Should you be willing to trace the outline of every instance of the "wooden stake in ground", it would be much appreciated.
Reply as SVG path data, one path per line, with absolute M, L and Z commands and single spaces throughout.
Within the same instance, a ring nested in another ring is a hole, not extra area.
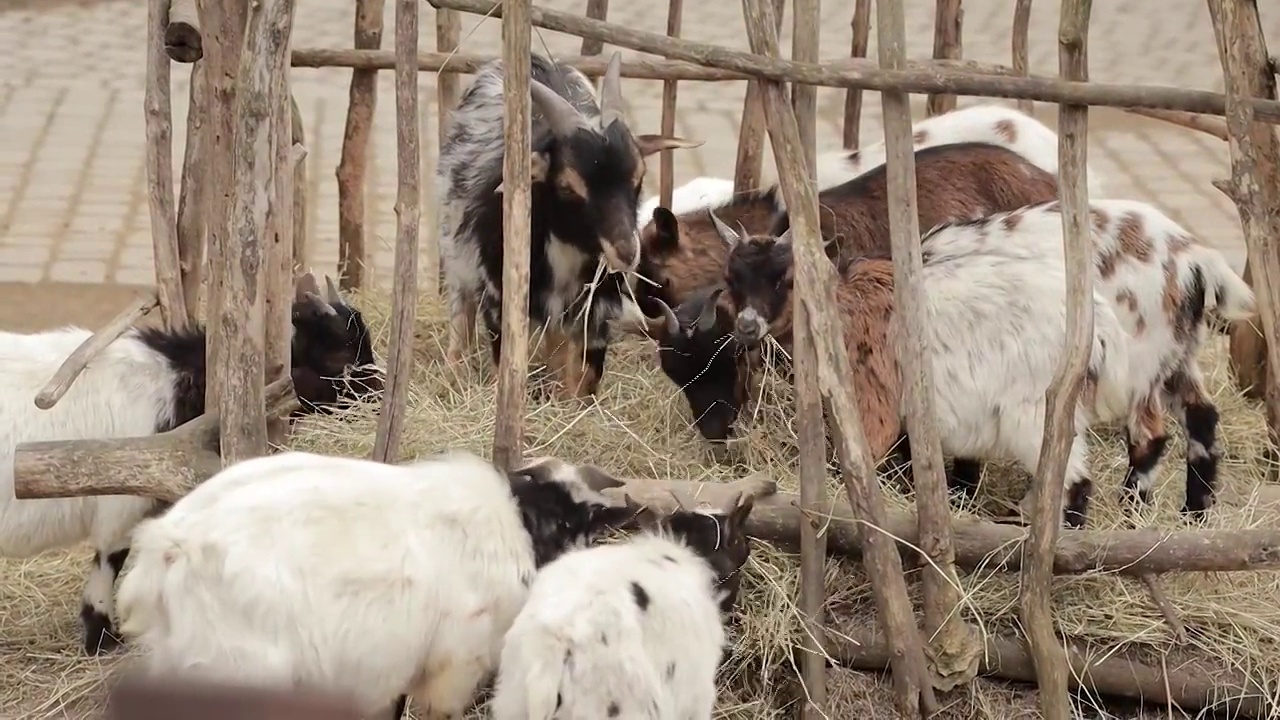
M 933 667 L 935 686 L 948 691 L 976 676 L 980 647 L 963 619 L 951 537 L 951 510 L 933 399 L 934 385 L 931 362 L 923 340 L 925 317 L 921 286 L 922 260 L 909 95 L 904 92 L 883 92 L 882 100 L 888 187 L 888 207 L 894 269 L 894 298 L 897 322 L 897 352 L 902 372 L 904 393 L 922 551 L 928 559 L 923 578 L 926 651 Z M 882 67 L 900 69 L 906 61 L 905 19 L 901 2 L 880 0 L 877 4 L 878 53 Z M 944 0 L 939 0 L 939 24 L 943 15 Z
M 587 0 L 586 17 L 603 21 L 607 19 L 609 0 Z M 581 52 L 583 56 L 598 55 L 603 51 L 603 43 L 597 40 L 588 39 L 584 39 L 581 48 Z
M 858 149 L 860 142 L 860 127 L 863 97 L 863 91 L 859 89 L 849 89 L 846 93 L 844 113 L 842 143 L 844 148 L 851 150 Z M 856 0 L 852 23 L 851 58 L 865 58 L 868 50 L 870 23 L 871 0 Z
M 1016 0 L 1012 31 L 1012 66 L 1015 74 L 1026 77 L 1030 75 L 1029 62 L 1029 29 L 1032 6 L 1032 0 Z M 1034 115 L 1034 102 L 1026 99 L 1019 99 L 1016 105 L 1019 110 L 1029 115 Z
M 962 27 L 963 21 L 963 12 L 960 0 L 937 0 L 936 5 L 933 53 L 934 59 L 960 59 L 963 54 Z M 957 98 L 953 95 L 941 95 L 933 94 L 928 96 L 926 106 L 927 116 L 931 117 L 956 109 Z
M 1234 323 L 1231 331 L 1230 358 L 1237 385 L 1253 396 L 1264 399 L 1273 443 L 1280 441 L 1280 392 L 1276 386 L 1273 368 L 1277 366 L 1278 298 L 1280 271 L 1276 234 L 1280 229 L 1280 144 L 1273 127 L 1251 123 L 1258 119 L 1247 101 L 1248 97 L 1276 98 L 1277 87 L 1274 69 L 1270 66 L 1256 4 L 1248 0 L 1227 3 L 1210 0 L 1209 5 L 1223 71 L 1227 98 L 1229 145 L 1232 168 L 1229 196 L 1237 206 L 1248 252 L 1244 275 L 1256 292 L 1259 316 L 1255 321 Z
M 528 315 L 531 189 L 531 135 L 530 52 L 531 41 L 530 0 L 506 0 L 502 26 L 504 75 L 503 91 L 504 97 L 503 235 L 502 351 L 498 366 L 497 407 L 492 458 L 497 467 L 510 469 L 522 460 L 523 427 L 529 346 Z
M 762 171 L 765 133 L 765 125 L 758 80 L 749 80 L 745 95 L 742 114 L 740 121 L 739 143 L 735 165 L 734 186 L 735 194 L 754 189 L 759 185 Z M 774 0 L 775 36 L 780 33 L 785 4 L 785 0 Z
M 206 216 L 210 199 L 208 176 L 209 150 L 212 139 L 206 124 L 206 117 L 209 112 L 209 91 L 207 83 L 209 61 L 201 61 L 191 65 L 189 102 L 185 146 L 178 203 L 176 226 L 181 285 L 189 323 L 199 322 L 205 246 Z
M 1070 448 L 1075 436 L 1075 412 L 1087 365 L 1093 333 L 1092 294 L 1093 253 L 1089 232 L 1087 185 L 1085 181 L 1088 119 L 1088 106 L 1061 105 L 1059 118 L 1059 159 L 1065 269 L 1067 274 L 1066 303 L 1066 346 L 1051 386 L 1047 389 L 1044 435 L 1032 492 L 1033 512 L 1022 575 L 1020 601 L 1022 622 L 1035 663 L 1042 715 L 1047 720 L 1069 720 L 1068 665 L 1058 637 L 1050 598 L 1053 576 L 1053 553 L 1063 519 L 1063 485 Z M 1092 0 L 1063 0 L 1060 16 L 1059 43 L 1060 72 L 1065 79 L 1087 81 L 1087 37 Z
M 305 135 L 301 114 L 295 98 L 290 95 L 291 132 L 293 148 L 292 217 L 293 224 L 292 241 L 293 247 L 292 254 L 294 275 L 300 274 L 310 267 L 308 252 L 309 246 L 307 224 L 307 153 Z
M 661 126 L 664 137 L 675 137 L 676 108 L 678 84 L 676 80 L 668 80 L 663 82 L 662 115 Z M 674 187 L 674 160 L 673 151 L 668 149 L 660 152 L 660 168 L 659 189 L 660 205 L 667 208 L 671 206 Z M 669 0 L 669 6 L 666 31 L 668 36 L 675 37 L 680 36 L 683 11 L 683 0 Z M 649 218 L 641 218 L 641 224 L 647 223 Z
M 419 91 L 416 58 L 419 33 L 419 0 L 396 0 L 395 47 L 400 62 L 395 73 L 398 184 L 396 204 L 397 230 L 393 292 L 393 309 L 386 389 L 379 415 L 372 459 L 383 462 L 396 462 L 413 368 L 413 344 L 417 302 L 418 245 L 421 192 L 420 185 Z
M 165 49 L 165 35 L 168 24 L 169 0 L 148 0 L 147 76 L 144 105 L 147 142 L 146 158 L 149 207 L 157 292 L 159 297 L 161 314 L 167 327 L 184 327 L 189 320 L 182 288 L 176 228 L 176 214 L 172 162 L 172 128 L 170 59 Z
M 339 201 L 339 258 L 338 263 L 339 285 L 343 290 L 362 287 L 367 259 L 365 240 L 365 193 L 367 189 L 367 170 L 373 118 L 377 102 L 377 72 L 353 69 L 349 95 L 349 104 L 337 177 Z M 378 49 L 381 45 L 384 21 L 384 0 L 355 0 L 354 46 L 358 49 Z
M 292 304 L 295 296 L 293 251 L 294 247 L 293 190 L 295 159 L 293 135 L 292 97 L 288 67 L 279 76 L 274 90 L 271 123 L 274 153 L 274 196 L 268 217 L 268 232 L 264 240 L 266 267 L 264 283 L 264 362 L 271 375 L 276 367 L 282 370 L 291 367 L 293 326 L 292 321 Z M 286 418 L 267 418 L 267 439 L 272 446 L 282 447 L 286 443 L 290 425 Z
M 828 406 L 851 505 L 857 517 L 870 528 L 880 527 L 884 517 L 884 503 L 870 458 L 854 398 L 845 383 L 851 372 L 841 329 L 833 316 L 835 269 L 821 247 L 815 187 L 806 179 L 805 155 L 796 121 L 780 82 L 760 82 L 769 136 L 778 165 L 780 185 L 791 217 L 794 238 L 796 302 L 804 303 L 808 334 L 816 344 L 819 384 Z M 901 716 L 932 713 L 937 708 L 902 571 L 902 565 L 892 539 L 873 530 L 863 535 L 866 568 L 875 596 L 878 614 L 894 652 L 893 674 L 897 709 Z M 752 52 L 770 59 L 779 57 L 771 0 L 742 0 Z
M 439 73 L 435 76 L 436 88 L 438 149 L 445 144 L 449 117 L 457 103 L 459 77 L 453 73 Z M 457 51 L 460 40 L 460 12 L 452 10 L 440 9 L 436 11 L 436 48 L 438 53 L 451 55 Z M 434 270 L 437 276 L 437 289 L 442 293 L 444 289 L 444 276 L 443 257 L 438 251 L 440 244 L 439 231 L 440 223 L 432 223 L 434 240 L 437 251 L 437 266 Z

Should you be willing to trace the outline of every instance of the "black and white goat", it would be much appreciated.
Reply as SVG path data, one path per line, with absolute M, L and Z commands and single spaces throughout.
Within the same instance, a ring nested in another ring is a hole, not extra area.
M 634 270 L 639 256 L 636 215 L 648 156 L 665 149 L 696 147 L 702 143 L 653 135 L 633 135 L 625 120 L 620 83 L 620 55 L 615 53 L 605 74 L 599 101 L 589 80 L 578 71 L 535 54 L 531 57 L 533 160 L 529 315 L 532 327 L 543 327 L 545 343 L 563 359 L 556 370 L 569 393 L 578 396 L 593 394 L 602 375 L 608 340 L 608 319 L 619 314 L 630 291 L 626 275 Z M 480 68 L 451 117 L 437 167 L 442 251 L 451 316 L 447 358 L 457 363 L 474 342 L 475 315 L 479 309 L 492 340 L 494 362 L 500 355 L 503 240 L 502 173 L 504 151 L 502 63 L 496 60 Z M 602 263 L 609 271 L 599 280 Z

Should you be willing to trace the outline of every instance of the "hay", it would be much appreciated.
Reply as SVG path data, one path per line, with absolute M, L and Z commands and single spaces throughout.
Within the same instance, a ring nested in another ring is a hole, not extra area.
M 762 383 L 750 427 L 733 448 L 742 462 L 736 468 L 713 465 L 688 420 L 684 399 L 657 368 L 652 347 L 630 340 L 612 349 L 598 405 L 529 402 L 525 452 L 596 463 L 622 475 L 728 480 L 758 469 L 770 472 L 784 489 L 795 490 L 796 441 L 788 388 L 769 379 Z M 1053 600 L 1063 634 L 1105 652 L 1132 651 L 1159 661 L 1192 655 L 1245 671 L 1271 688 L 1280 676 L 1280 573 L 1258 572 L 1165 576 L 1164 591 L 1188 628 L 1189 645 L 1181 647 L 1137 580 L 1099 575 L 1057 579 Z M 81 584 L 88 553 L 82 550 L 0 565 L 0 706 L 8 717 L 86 717 L 100 705 L 104 684 L 123 658 L 102 661 L 82 657 L 78 617 Z M 803 692 L 794 681 L 793 654 L 800 629 L 795 610 L 798 558 L 757 541 L 744 579 L 742 612 L 732 622 L 733 654 L 722 673 L 719 717 L 745 720 L 790 717 L 782 704 Z M 464 368 L 443 365 L 445 322 L 438 302 L 424 300 L 419 310 L 415 368 L 402 447 L 405 460 L 457 447 L 488 455 L 494 423 L 494 385 L 485 347 Z M 1235 528 L 1280 523 L 1280 490 L 1266 482 L 1271 471 L 1262 410 L 1231 389 L 1222 339 L 1214 337 L 1201 362 L 1222 414 L 1220 433 L 1226 453 L 1222 464 L 1220 499 L 1208 522 L 1210 527 Z M 377 408 L 370 404 L 336 416 L 307 418 L 298 425 L 293 447 L 333 455 L 368 456 L 372 449 Z M 986 632 L 1017 633 L 1017 576 L 979 571 L 962 578 L 970 617 Z M 982 680 L 945 696 L 946 717 L 1037 717 L 1034 692 L 1025 686 Z M 828 611 L 843 631 L 867 630 L 875 622 L 869 588 L 858 565 L 832 559 L 827 565 Z M 1118 495 L 1126 458 L 1122 437 L 1112 431 L 1099 432 L 1092 459 L 1097 490 L 1090 526 L 1095 529 L 1124 526 Z M 889 690 L 881 677 L 835 669 L 830 684 L 836 717 L 891 717 Z M 1175 528 L 1183 492 L 1184 442 L 1177 432 L 1157 480 L 1156 503 L 1144 523 Z M 987 472 L 975 512 L 990 513 L 996 503 L 1018 500 L 1026 479 L 1007 468 Z M 384 359 L 390 310 L 385 294 L 359 299 Z M 1132 708 L 1110 703 L 1108 712 L 1093 708 L 1097 700 L 1081 696 L 1077 704 L 1087 717 L 1147 717 Z M 897 482 L 885 482 L 888 503 L 903 507 L 912 501 Z M 1164 709 L 1148 712 L 1151 718 L 1172 716 Z

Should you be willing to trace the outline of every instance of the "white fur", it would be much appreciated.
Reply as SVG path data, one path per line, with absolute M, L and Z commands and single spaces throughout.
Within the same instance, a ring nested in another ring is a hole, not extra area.
M 106 556 L 128 546 L 129 533 L 155 504 L 150 499 L 128 496 L 108 496 L 17 500 L 14 496 L 13 459 L 17 444 L 29 442 L 119 438 L 151 435 L 174 417 L 175 375 L 167 360 L 129 333 L 115 341 L 91 362 L 59 402 L 48 411 L 36 408 L 34 398 L 68 356 L 93 333 L 87 330 L 71 327 L 30 334 L 0 332 L 0 556 L 25 557 L 88 540 L 100 555 L 86 582 L 84 602 L 109 619 L 113 615 L 112 598 L 114 576 Z
M 671 206 L 669 210 L 678 217 L 705 208 L 718 208 L 732 201 L 734 194 L 734 185 L 733 181 L 712 177 L 698 177 L 673 190 Z M 659 205 L 660 198 L 656 194 L 642 203 L 637 213 L 638 227 L 643 228 L 651 222 L 654 209 Z
M 129 563 L 118 589 L 122 629 L 148 651 L 151 670 L 261 686 L 316 685 L 350 693 L 366 714 L 388 708 L 400 694 L 411 694 L 420 712 L 462 715 L 482 680 L 496 668 L 503 636 L 529 593 L 524 583 L 535 573 L 533 550 L 504 475 L 478 457 L 458 453 L 404 466 L 298 453 L 288 453 L 242 462 L 209 479 L 162 516 L 137 528 Z
M 490 705 L 494 720 L 524 720 L 553 717 L 559 720 L 601 720 L 609 716 L 626 720 L 709 720 L 716 700 L 715 677 L 725 639 L 711 567 L 685 545 L 658 536 L 640 535 L 629 541 L 569 553 L 544 567 L 536 579 L 527 602 L 506 637 L 494 698 Z M 637 583 L 649 597 L 648 608 L 640 611 L 631 586 Z M 610 716 L 607 711 L 616 702 L 618 714 Z

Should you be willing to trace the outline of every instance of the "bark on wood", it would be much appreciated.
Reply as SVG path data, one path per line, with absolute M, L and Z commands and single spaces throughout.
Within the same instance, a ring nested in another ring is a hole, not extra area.
M 437 127 L 438 136 L 437 149 L 443 147 L 445 143 L 449 117 L 457 103 L 459 92 L 459 79 L 455 73 L 437 73 L 436 79 Z M 455 55 L 460 41 L 461 20 L 459 11 L 441 9 L 436 11 L 436 45 L 437 55 L 443 55 L 446 59 Z M 435 273 L 437 277 L 437 290 L 444 291 L 444 256 L 437 252 Z M 432 223 L 436 249 L 440 247 L 440 223 Z M 431 71 L 420 63 L 419 71 Z
M 661 129 L 664 136 L 675 137 L 676 106 L 678 85 L 676 80 L 666 80 L 663 85 Z M 670 208 L 674 187 L 674 156 L 672 150 L 663 150 L 660 154 L 660 170 L 659 187 L 660 205 Z M 666 30 L 668 36 L 676 37 L 680 36 L 683 12 L 683 0 L 669 0 L 669 5 Z
M 1274 210 L 1280 206 L 1280 142 L 1273 127 L 1252 123 L 1260 117 L 1249 106 L 1248 97 L 1276 98 L 1276 78 L 1267 63 L 1267 51 L 1255 2 L 1223 3 L 1211 0 L 1209 6 L 1223 72 L 1228 106 L 1229 149 L 1232 163 L 1231 192 L 1239 213 L 1247 247 L 1247 257 L 1244 276 L 1255 289 L 1259 314 L 1257 320 L 1232 323 L 1230 342 L 1230 363 L 1238 386 L 1265 401 L 1272 442 L 1276 442 L 1280 427 L 1280 391 L 1273 376 L 1278 360 L 1277 335 L 1280 331 L 1276 292 L 1280 289 L 1280 260 L 1276 234 L 1280 229 L 1280 215 Z
M 288 71 L 288 48 L 294 13 L 294 0 L 259 0 L 250 6 L 238 81 L 237 126 L 234 148 L 234 202 L 232 208 L 232 230 L 220 270 L 225 290 L 210 333 L 219 339 L 213 363 L 219 370 L 220 388 L 218 410 L 221 419 L 220 446 L 222 462 L 229 464 L 266 454 L 267 448 L 263 396 L 263 371 L 265 360 L 265 287 L 270 270 L 269 257 L 263 258 L 271 231 L 268 219 L 278 212 L 275 178 L 285 168 L 279 168 L 272 118 L 283 105 L 281 76 Z
M 763 165 L 765 130 L 765 121 L 761 103 L 762 99 L 759 82 L 753 79 L 748 82 L 744 98 L 734 176 L 734 191 L 739 193 L 754 189 L 760 184 Z M 775 35 L 781 32 L 782 19 L 785 7 L 785 0 L 774 0 Z
M 87 339 L 70 354 L 47 383 L 37 394 L 34 400 L 36 407 L 43 410 L 49 410 L 63 397 L 90 362 L 102 351 L 158 305 L 158 299 L 154 293 L 147 293 L 137 299 Z
M 863 97 L 863 89 L 849 89 L 846 93 L 844 112 L 842 143 L 843 147 L 850 150 L 858 149 L 860 142 L 860 133 Z M 868 50 L 870 27 L 871 0 L 856 0 L 855 9 L 851 23 L 852 27 L 851 58 L 865 58 Z
M 336 173 L 339 198 L 339 259 L 338 263 L 339 287 L 344 290 L 362 287 L 367 257 L 365 227 L 365 200 L 372 125 L 377 102 L 376 71 L 357 69 L 352 71 L 349 95 L 349 104 L 340 159 Z M 378 49 L 381 45 L 384 20 L 384 0 L 357 0 L 355 5 L 354 44 L 356 49 Z
M 298 690 L 284 691 L 206 683 L 174 678 L 152 679 L 139 677 L 126 678 L 111 688 L 107 705 L 106 720 L 168 720 L 177 716 L 187 720 L 223 720 L 230 717 L 239 720 L 358 720 L 360 714 L 349 699 L 315 690 Z
M 1141 575 L 1140 580 L 1146 589 L 1153 602 L 1173 631 L 1178 643 L 1185 644 L 1188 640 L 1185 626 L 1165 594 L 1158 578 L 1154 575 Z
M 494 431 L 493 462 L 500 468 L 512 468 L 521 460 L 529 348 L 528 309 L 530 248 L 531 166 L 531 146 L 530 49 L 531 43 L 530 0 L 506 0 L 502 26 L 504 73 L 504 114 L 503 221 L 504 246 L 501 319 L 503 340 L 497 380 L 497 418 Z
M 1064 254 L 1067 275 L 1066 300 L 1066 347 L 1046 396 L 1044 434 L 1031 496 L 1033 505 L 1031 526 L 1027 545 L 1028 559 L 1023 568 L 1020 597 L 1021 617 L 1036 670 L 1042 715 L 1048 720 L 1067 720 L 1071 715 L 1066 658 L 1056 634 L 1051 602 L 1053 550 L 1063 521 L 1064 478 L 1075 429 L 1075 409 L 1087 365 L 1093 330 L 1092 308 L 1088 301 L 1092 293 L 1092 259 L 1085 178 L 1088 113 L 1087 106 L 1059 106 L 1059 155 Z M 1060 73 L 1067 79 L 1087 81 L 1087 37 L 1092 0 L 1064 0 L 1060 13 L 1059 46 Z
M 1125 113 L 1151 118 L 1208 134 L 1224 141 L 1228 141 L 1229 135 L 1225 122 L 1219 119 L 1186 112 L 1143 108 L 1126 108 Z
M 791 212 L 796 260 L 796 291 L 799 303 L 804 303 L 808 334 L 815 344 L 820 386 L 829 406 L 849 499 L 859 519 L 871 527 L 881 527 L 884 517 L 884 504 L 851 391 L 845 385 L 849 364 L 841 333 L 831 311 L 834 306 L 834 268 L 824 254 L 819 236 L 816 188 L 806 179 L 805 155 L 795 117 L 779 82 L 760 82 L 764 111 L 784 199 Z M 898 554 L 890 538 L 875 532 L 864 535 L 865 563 L 876 600 L 877 611 L 893 650 L 893 671 L 897 709 L 901 716 L 932 713 L 937 707 Z M 780 56 L 770 0 L 742 0 L 752 52 L 773 60 Z
M 1090 697 L 1105 695 L 1132 698 L 1147 704 L 1169 704 L 1187 711 L 1210 709 L 1215 717 L 1272 717 L 1278 711 L 1271 692 L 1235 668 L 1226 668 L 1201 661 L 1191 661 L 1150 665 L 1109 648 L 1093 648 L 1073 643 L 1067 648 L 1066 657 L 1071 670 L 1067 678 L 1071 688 L 1085 690 Z M 1036 682 L 1032 659 L 1019 639 L 987 636 L 981 660 L 980 674 L 1021 682 Z M 834 642 L 833 655 L 847 667 L 863 670 L 883 670 L 888 664 L 888 653 L 882 639 L 874 636 L 842 637 Z
M 882 92 L 881 96 L 887 157 L 888 205 L 894 274 L 894 299 L 897 319 L 896 340 L 905 396 L 906 426 L 911 442 L 912 467 L 920 527 L 921 548 L 928 560 L 923 577 L 924 613 L 924 637 L 929 638 L 926 651 L 932 667 L 934 686 L 947 691 L 972 679 L 977 672 L 979 648 L 962 615 L 951 535 L 951 511 L 933 400 L 934 377 L 922 334 L 925 320 L 920 280 L 922 269 L 910 103 L 907 92 Z M 900 2 L 880 0 L 877 4 L 877 32 L 879 57 L 882 67 L 898 69 L 906 63 L 905 13 Z M 939 28 L 944 20 L 943 0 L 939 0 Z
M 169 0 L 148 0 L 147 74 L 144 104 L 147 145 L 146 155 L 148 202 L 155 268 L 156 284 L 162 318 L 167 326 L 173 328 L 186 326 L 188 318 L 179 265 L 172 159 L 172 124 L 170 60 L 164 49 Z
M 1012 31 L 1012 66 L 1016 75 L 1024 77 L 1030 76 L 1029 59 L 1029 29 L 1032 7 L 1032 0 L 1016 0 Z M 1017 109 L 1029 115 L 1034 115 L 1034 102 L 1029 99 L 1019 99 L 1016 104 Z
M 275 81 L 271 126 L 274 160 L 273 188 L 269 191 L 274 194 L 267 218 L 267 232 L 264 238 L 266 269 L 264 284 L 264 367 L 291 368 L 292 322 L 292 302 L 295 296 L 293 246 L 293 201 L 294 161 L 292 97 L 287 66 Z M 289 426 L 286 420 L 267 418 L 267 436 L 269 444 L 279 447 L 286 443 Z
M 963 13 L 960 0 L 937 0 L 936 5 L 933 52 L 934 59 L 959 59 L 963 53 L 962 29 Z M 926 108 L 927 116 L 931 117 L 956 109 L 957 96 L 932 94 L 927 97 Z M 899 69 L 903 65 L 894 65 Z
M 291 96 L 290 101 L 293 152 L 292 157 L 292 172 L 293 176 L 292 191 L 292 253 L 294 274 L 299 274 L 309 267 L 307 221 L 307 153 L 305 135 L 301 114 L 295 98 Z
M 19 443 L 14 456 L 15 497 L 19 499 L 55 498 L 100 495 L 138 495 L 174 502 L 221 469 L 219 420 L 218 413 L 207 413 L 169 432 L 143 437 L 94 440 Z M 264 392 L 268 416 L 285 417 L 299 407 L 290 378 L 286 376 L 266 387 Z
M 167 22 L 163 34 L 164 48 L 168 57 L 175 61 L 185 63 L 195 63 L 203 57 L 203 47 L 196 0 L 168 0 Z
M 607 20 L 609 0 L 587 0 L 586 17 L 603 21 Z M 600 55 L 603 50 L 603 42 L 596 40 L 587 38 L 582 41 L 581 55 L 586 56 Z
M 885 71 L 854 61 L 839 61 L 815 65 L 804 65 L 778 58 L 763 58 L 752 54 L 594 21 L 576 15 L 535 7 L 531 12 L 534 26 L 582 37 L 594 37 L 620 47 L 749 74 L 755 77 L 832 87 L 996 97 L 1082 105 L 1171 109 L 1220 116 L 1225 114 L 1225 96 L 1219 93 L 1160 86 L 1119 85 L 1045 78 L 1022 78 L 947 71 L 921 63 L 921 70 Z M 495 0 L 429 0 L 433 6 L 501 17 L 503 7 Z M 1252 99 L 1256 121 L 1280 125 L 1280 100 Z
M 395 208 L 397 227 L 393 287 L 393 308 L 386 388 L 377 424 L 373 460 L 391 463 L 398 457 L 408 393 L 413 371 L 413 344 L 417 302 L 418 247 L 421 192 L 420 185 L 420 140 L 418 71 L 416 61 L 419 33 L 419 0 L 396 0 L 395 49 L 401 60 L 395 76 L 398 187 Z
M 208 51 L 205 56 L 209 114 L 212 119 L 209 129 L 209 160 L 205 178 L 210 196 L 205 210 L 207 214 L 204 298 L 205 317 L 213 321 L 223 303 L 225 277 L 221 271 L 228 243 L 233 198 L 234 140 L 236 125 L 237 78 L 243 49 L 248 0 L 199 0 L 201 27 L 206 29 Z M 220 352 L 222 335 L 211 326 L 206 341 L 207 370 L 206 407 L 216 409 L 222 386 L 220 368 L 214 360 Z
M 209 92 L 207 84 L 208 62 L 192 63 L 185 146 L 177 211 L 177 237 L 180 280 L 189 323 L 197 323 L 201 315 L 201 298 L 207 210 L 210 199 L 208 178 L 209 148 L 212 139 L 205 119 L 209 111 Z

